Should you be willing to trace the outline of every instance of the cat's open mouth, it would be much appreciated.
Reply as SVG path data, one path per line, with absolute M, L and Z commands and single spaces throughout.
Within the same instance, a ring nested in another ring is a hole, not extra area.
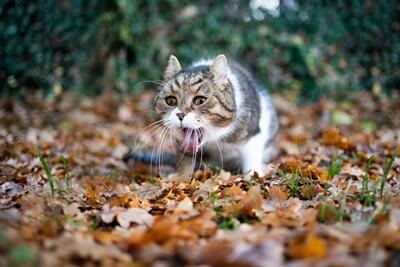
M 194 128 L 183 128 L 184 137 L 182 142 L 181 147 L 184 151 L 185 152 L 197 152 L 200 146 L 203 136 L 204 129 L 202 128 L 192 129 Z

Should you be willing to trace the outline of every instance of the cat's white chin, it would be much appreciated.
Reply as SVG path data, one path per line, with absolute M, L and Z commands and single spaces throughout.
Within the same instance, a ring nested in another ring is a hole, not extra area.
M 228 136 L 229 136 L 232 130 L 232 128 L 233 124 L 223 127 L 218 127 L 211 125 L 213 124 L 208 124 L 205 128 L 203 140 L 203 143 L 213 143 L 219 141 Z

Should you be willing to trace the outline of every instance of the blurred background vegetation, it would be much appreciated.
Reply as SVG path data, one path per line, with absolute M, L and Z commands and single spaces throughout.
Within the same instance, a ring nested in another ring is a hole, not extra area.
M 176 54 L 184 65 L 200 57 L 209 57 L 224 53 L 236 59 L 252 70 L 263 83 L 273 91 L 292 91 L 306 99 L 314 99 L 322 95 L 341 96 L 355 90 L 389 91 L 400 87 L 400 6 L 397 0 L 339 0 L 335 1 L 313 0 L 253 0 L 249 1 L 231 0 L 224 1 L 130 0 L 37 0 L 33 1 L 15 0 L 1 0 L 0 5 L 0 87 L 3 94 L 11 94 L 26 89 L 34 89 L 52 93 L 64 90 L 75 90 L 87 94 L 94 94 L 108 88 L 125 94 L 156 86 L 143 81 L 161 79 L 169 54 Z

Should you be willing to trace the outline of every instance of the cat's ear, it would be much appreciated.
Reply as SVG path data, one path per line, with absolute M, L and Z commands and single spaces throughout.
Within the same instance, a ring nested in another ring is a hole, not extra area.
M 170 55 L 167 67 L 164 73 L 164 79 L 167 80 L 171 79 L 173 76 L 182 70 L 182 68 L 178 60 L 174 55 Z
M 215 80 L 217 83 L 222 84 L 226 82 L 227 81 L 227 77 L 228 67 L 227 60 L 225 56 L 226 55 L 221 54 L 216 57 L 210 67 L 210 71 L 214 74 Z

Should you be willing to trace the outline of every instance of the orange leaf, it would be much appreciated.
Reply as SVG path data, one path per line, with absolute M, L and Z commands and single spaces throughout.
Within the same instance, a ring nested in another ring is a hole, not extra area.
M 122 240 L 122 237 L 119 235 L 115 233 L 104 231 L 93 231 L 91 233 L 96 240 L 103 244 L 112 244 L 118 242 Z
M 308 233 L 308 234 L 296 237 L 289 245 L 288 249 L 289 253 L 292 257 L 296 259 L 313 258 L 323 258 L 327 256 L 327 252 L 326 241 L 320 237 L 312 233 Z
M 240 214 L 244 215 L 253 216 L 254 214 L 254 210 L 260 210 L 263 203 L 263 198 L 260 192 L 260 190 L 258 186 L 254 186 L 249 189 L 249 190 L 244 197 L 239 203 Z
M 100 193 L 95 189 L 91 187 L 93 186 L 87 186 L 85 190 L 86 195 L 87 199 L 90 203 L 93 203 L 98 202 L 98 201 L 100 197 Z
M 294 172 L 300 169 L 301 169 L 301 162 L 299 160 L 295 159 L 290 159 L 280 164 L 280 168 L 282 171 L 289 172 Z
M 271 186 L 269 189 L 269 193 L 271 197 L 272 200 L 287 200 L 289 196 L 288 193 L 284 192 L 280 187 L 276 186 Z
M 317 179 L 321 181 L 325 182 L 329 179 L 328 172 L 326 169 L 317 167 L 312 165 L 308 165 L 306 168 L 302 169 L 303 176 L 304 175 L 308 176 L 314 179 Z
M 345 137 L 341 136 L 339 131 L 335 128 L 329 128 L 324 131 L 321 138 L 321 143 L 325 145 L 332 146 L 345 150 L 355 150 L 355 145 L 351 144 L 349 140 Z
M 217 229 L 217 225 L 213 219 L 212 213 L 207 213 L 207 212 L 198 216 L 185 220 L 180 223 L 180 226 L 187 229 L 196 234 L 203 237 L 205 236 L 209 236 L 214 235 Z
M 241 195 L 243 191 L 240 187 L 235 184 L 230 187 L 226 188 L 222 191 L 222 197 L 230 197 L 237 196 Z

